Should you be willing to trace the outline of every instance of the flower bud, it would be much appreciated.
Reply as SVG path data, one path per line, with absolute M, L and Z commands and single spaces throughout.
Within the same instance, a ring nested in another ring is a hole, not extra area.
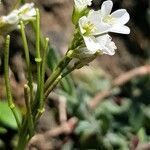
M 74 4 L 75 3 L 73 12 L 72 16 L 72 20 L 73 24 L 75 24 L 76 25 L 81 17 L 84 16 L 86 16 L 87 15 L 89 11 L 88 6 L 90 6 L 92 4 L 92 0 L 74 0 Z

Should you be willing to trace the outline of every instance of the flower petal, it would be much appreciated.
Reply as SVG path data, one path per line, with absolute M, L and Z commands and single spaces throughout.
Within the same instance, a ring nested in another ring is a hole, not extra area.
M 84 36 L 83 39 L 84 37 L 85 44 L 87 48 L 88 49 L 90 54 L 92 54 L 96 53 L 97 49 L 98 51 L 100 47 L 99 48 L 99 43 L 98 42 L 94 36 Z
M 24 21 L 27 21 L 35 19 L 36 13 L 36 11 L 33 7 L 30 11 L 24 14 L 20 15 L 20 19 Z
M 115 53 L 115 49 L 117 49 L 117 47 L 116 47 L 114 42 L 112 41 L 110 36 L 107 34 L 100 36 L 95 39 L 99 42 L 99 43 L 101 46 L 101 47 L 100 51 L 104 54 L 110 55 L 114 55 Z
M 113 2 L 110 0 L 106 0 L 108 1 L 104 1 L 102 4 L 101 9 L 101 14 L 103 17 L 110 14 L 113 6 Z
M 87 17 L 89 21 L 94 22 L 100 22 L 101 20 L 101 11 L 99 9 L 98 11 L 90 10 Z
M 18 13 L 20 13 L 16 10 L 12 11 L 9 15 L 6 16 L 2 16 L 2 18 L 3 18 L 5 23 L 12 24 L 17 24 L 19 21 Z
M 110 28 L 111 30 L 111 25 L 110 25 L 106 23 L 100 23 L 94 26 L 96 26 L 96 29 L 94 33 L 92 34 L 95 35 L 99 35 L 104 34 L 108 32 L 109 32 Z
M 102 34 L 108 32 L 111 26 L 108 24 L 100 21 L 102 20 L 101 11 L 100 10 L 98 11 L 91 10 L 88 15 L 87 17 L 88 21 L 92 23 L 92 25 L 93 23 L 95 27 L 95 31 L 91 34 L 93 35 L 97 35 Z
M 116 19 L 116 24 L 120 24 L 124 25 L 125 24 L 129 21 L 130 17 L 128 12 L 124 9 L 120 9 L 116 11 L 111 14 L 112 17 Z
M 23 5 L 23 6 L 19 8 L 19 12 L 22 13 L 26 13 L 24 12 L 28 11 L 34 7 L 34 3 L 27 3 Z
M 111 28 L 110 31 L 111 32 L 125 34 L 129 34 L 130 32 L 130 28 L 126 26 L 115 26 Z
M 85 16 L 81 17 L 79 20 L 79 25 L 80 31 L 83 35 L 86 31 L 83 29 L 83 27 L 88 21 L 87 17 Z

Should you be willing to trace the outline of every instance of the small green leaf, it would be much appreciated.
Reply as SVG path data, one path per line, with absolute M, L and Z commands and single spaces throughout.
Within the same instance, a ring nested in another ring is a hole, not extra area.
M 6 101 L 0 101 L 0 123 L 8 127 L 15 129 L 17 129 L 17 124 L 12 112 L 8 106 L 8 105 Z M 20 110 L 17 110 L 18 116 L 21 121 L 21 115 L 19 111 Z
M 147 138 L 146 132 L 144 128 L 141 128 L 138 132 L 138 136 L 140 140 L 141 143 L 142 141 L 142 143 L 146 142 Z

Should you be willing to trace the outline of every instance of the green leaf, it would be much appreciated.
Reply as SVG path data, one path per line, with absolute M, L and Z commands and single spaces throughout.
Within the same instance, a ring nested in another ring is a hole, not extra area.
M 13 129 L 17 129 L 17 124 L 12 112 L 8 106 L 7 102 L 5 101 L 0 101 L 0 123 L 4 125 L 5 126 L 9 127 Z M 21 115 L 18 109 L 17 112 L 17 113 L 20 120 L 21 120 Z
M 58 62 L 58 52 L 52 48 L 50 47 L 48 52 L 47 59 L 47 63 L 49 68 L 53 71 L 56 66 L 56 65 Z
M 130 117 L 129 118 L 129 122 L 130 124 L 136 132 L 143 126 L 144 120 L 144 115 L 142 111 L 142 106 L 138 106 L 140 105 L 134 103 L 130 109 L 129 115 Z
M 79 134 L 80 134 L 87 131 L 89 132 L 90 130 L 91 132 L 93 128 L 91 124 L 92 123 L 90 123 L 86 121 L 80 121 L 78 125 L 75 130 L 76 133 Z
M 107 141 L 108 139 L 109 141 L 113 146 L 117 146 L 119 148 L 117 149 L 124 150 L 128 149 L 128 144 L 126 138 L 122 135 L 120 134 L 108 133 L 106 137 Z
M 123 105 L 118 105 L 113 101 L 110 99 L 108 99 L 103 102 L 101 104 L 95 111 L 96 116 L 97 116 L 103 112 L 105 112 L 113 114 L 113 115 L 120 114 L 127 112 L 129 110 L 131 103 L 128 99 L 123 99 L 122 104 Z
M 144 128 L 141 128 L 138 132 L 138 136 L 140 140 L 141 143 L 142 141 L 142 143 L 146 142 L 147 138 L 146 132 Z

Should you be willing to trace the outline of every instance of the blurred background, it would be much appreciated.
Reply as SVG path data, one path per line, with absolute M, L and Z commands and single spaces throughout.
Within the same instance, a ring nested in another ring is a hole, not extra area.
M 150 60 L 150 0 L 113 0 L 114 4 L 113 11 L 122 8 L 127 9 L 131 17 L 128 25 L 132 32 L 128 35 L 112 34 L 113 40 L 118 48 L 114 56 L 103 55 L 95 60 L 88 66 L 74 72 L 62 81 L 49 97 L 46 103 L 46 110 L 38 123 L 36 132 L 44 136 L 45 132 L 56 131 L 45 140 L 37 139 L 33 142 L 37 149 L 49 150 L 50 149 L 60 149 L 64 150 L 79 149 L 117 150 L 150 150 Z M 26 2 L 34 2 L 36 6 L 40 9 L 41 15 L 41 28 L 43 36 L 48 36 L 51 40 L 48 56 L 48 64 L 46 72 L 46 78 L 50 75 L 55 65 L 66 51 L 68 45 L 71 41 L 74 27 L 71 22 L 71 18 L 73 7 L 73 0 L 23 0 Z M 24 54 L 20 32 L 16 31 L 11 32 L 10 61 L 10 76 L 13 96 L 20 113 L 25 113 L 23 87 L 26 82 L 26 67 L 24 58 Z M 0 35 L 0 149 L 13 149 L 17 140 L 17 127 L 14 119 L 6 103 L 6 96 L 3 72 L 3 51 L 4 37 Z M 35 52 L 35 44 L 34 46 L 35 36 L 32 28 L 29 24 L 26 29 L 30 51 L 30 55 L 32 62 L 32 70 L 34 76 L 36 69 L 34 60 Z M 17 4 L 17 0 L 2 0 L 0 7 L 0 15 L 7 15 Z M 100 9 L 102 0 L 93 0 L 92 8 L 96 10 Z

